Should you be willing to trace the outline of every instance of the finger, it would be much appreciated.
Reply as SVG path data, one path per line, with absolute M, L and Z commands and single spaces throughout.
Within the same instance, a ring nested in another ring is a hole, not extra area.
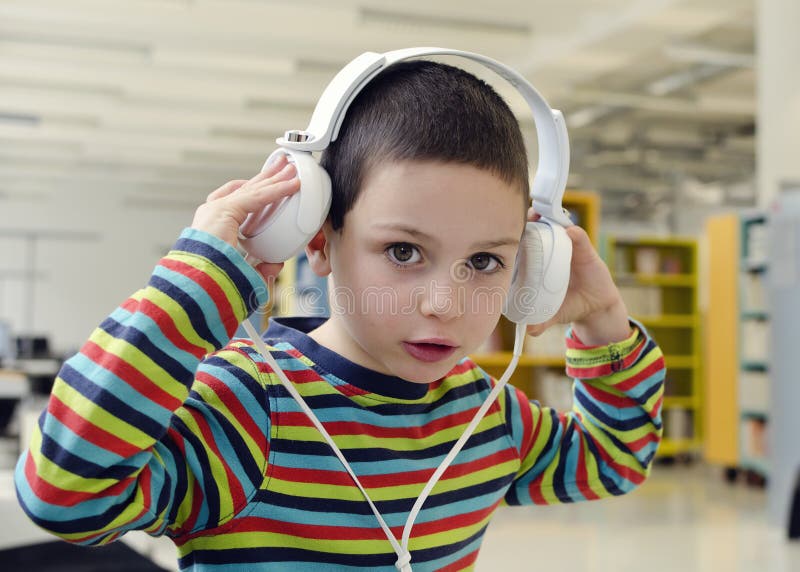
M 284 263 L 273 263 L 261 262 L 254 267 L 255 269 L 262 277 L 267 284 L 274 282 L 284 265 Z
M 536 212 L 533 207 L 530 207 L 527 212 L 527 220 L 533 222 L 538 221 L 541 217 L 541 215 L 537 213 Z
M 214 191 L 209 194 L 206 199 L 206 203 L 226 196 L 230 194 L 239 188 L 247 182 L 246 180 L 233 180 L 226 183 Z
M 552 326 L 558 322 L 555 316 L 549 320 L 545 322 L 540 324 L 528 325 L 526 328 L 526 333 L 531 336 L 537 337 L 543 333 Z
M 251 186 L 254 188 L 266 186 L 283 180 L 289 180 L 297 175 L 297 167 L 292 163 L 286 163 L 280 170 L 270 176 L 253 182 Z
M 232 194 L 226 199 L 230 201 L 230 205 L 247 213 L 258 212 L 268 205 L 281 200 L 297 192 L 300 188 L 300 183 L 299 178 L 295 177 L 291 179 L 284 180 L 253 188 L 248 188 L 245 192 Z
M 273 177 L 282 171 L 289 163 L 286 155 L 280 154 L 259 173 L 250 179 L 249 183 L 255 184 Z

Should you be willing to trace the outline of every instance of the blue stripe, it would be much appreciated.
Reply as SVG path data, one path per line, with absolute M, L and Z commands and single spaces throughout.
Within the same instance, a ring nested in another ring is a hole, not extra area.
M 43 456 L 65 470 L 81 477 L 87 478 L 122 480 L 135 473 L 138 467 L 132 465 L 132 459 L 126 459 L 126 464 L 119 464 L 119 458 L 115 455 L 103 455 L 117 457 L 113 464 L 105 465 L 99 464 L 90 460 L 91 457 L 79 455 L 75 449 L 81 449 L 85 451 L 91 446 L 94 450 L 98 448 L 79 438 L 71 431 L 67 429 L 51 416 L 45 423 L 45 431 L 42 436 L 41 452 Z M 70 443 L 72 451 L 63 447 L 48 434 L 53 433 L 59 434 L 59 429 L 64 429 L 65 433 L 58 435 L 63 441 L 67 435 L 74 437 L 74 441 Z
M 166 428 L 148 415 L 149 411 L 145 413 L 144 403 L 156 407 L 152 402 L 136 403 L 136 406 L 131 406 L 105 388 L 97 385 L 72 367 L 69 361 L 62 366 L 60 373 L 61 379 L 83 396 L 99 407 L 110 413 L 115 417 L 135 427 L 154 440 L 158 440 L 164 433 Z M 161 412 L 163 408 L 158 407 Z
M 248 315 L 257 308 L 266 305 L 268 298 L 268 293 L 261 277 L 244 259 L 240 253 L 230 245 L 213 235 L 190 228 L 184 230 L 173 249 L 200 255 L 209 260 L 231 279 L 239 292 L 248 309 Z
M 130 327 L 142 333 L 148 340 L 152 346 L 178 364 L 176 367 L 180 367 L 191 372 L 197 367 L 198 357 L 189 351 L 180 348 L 164 334 L 159 323 L 154 320 L 151 316 L 139 311 L 132 313 L 124 307 L 118 307 L 101 326 L 109 322 L 116 322 L 119 328 Z M 149 351 L 144 352 L 150 355 Z M 155 361 L 160 364 L 160 360 Z
M 250 494 L 247 490 L 246 484 L 256 487 L 260 485 L 263 480 L 263 468 L 256 463 L 244 439 L 233 426 L 230 419 L 226 417 L 219 411 L 203 403 L 190 398 L 186 405 L 195 409 L 202 415 L 211 430 L 216 448 L 225 456 L 224 462 L 244 489 L 246 497 Z
M 100 327 L 112 337 L 126 342 L 146 355 L 172 378 L 186 385 L 191 383 L 194 377 L 194 370 L 197 364 L 197 359 L 193 358 L 194 363 L 188 368 L 160 348 L 163 347 L 170 347 L 170 343 L 162 335 L 158 345 L 149 339 L 152 331 L 143 331 L 132 325 L 123 325 L 110 318 L 104 321 Z
M 306 496 L 301 497 L 270 491 L 259 490 L 254 497 L 253 501 L 321 513 L 348 513 L 360 515 L 373 515 L 369 506 L 363 499 L 354 501 Z M 513 479 L 513 475 L 506 475 L 491 480 L 452 491 L 437 493 L 435 489 L 431 495 L 425 502 L 425 509 L 441 506 L 447 506 L 464 499 L 488 495 L 502 496 Z M 394 513 L 400 513 L 405 520 L 416 499 L 410 498 L 383 500 L 373 501 L 380 512 L 387 519 Z
M 149 285 L 171 298 L 184 310 L 195 332 L 202 339 L 215 348 L 221 348 L 229 339 L 229 334 L 225 331 L 219 311 L 210 295 L 198 284 L 186 276 L 165 267 L 160 266 L 155 268 L 154 272 L 149 281 Z
M 202 440 L 198 436 L 193 434 L 180 418 L 174 417 L 173 424 L 185 441 L 185 457 L 188 465 L 193 471 L 194 475 L 203 494 L 203 501 L 198 516 L 195 529 L 203 528 L 209 526 L 216 526 L 220 518 L 220 498 L 217 483 L 211 470 L 210 462 Z
M 454 440 L 422 449 L 406 450 L 398 450 L 375 447 L 368 447 L 348 449 L 344 452 L 349 463 L 366 462 L 373 462 L 377 459 L 392 457 L 399 459 L 417 460 L 421 459 L 440 458 L 448 453 L 455 442 Z M 290 439 L 272 438 L 270 447 L 273 452 L 288 452 L 305 455 L 316 456 L 332 455 L 330 446 L 325 442 L 297 441 Z M 462 451 L 490 442 L 498 440 L 507 441 L 502 426 L 495 426 L 474 435 L 467 441 Z M 309 462 L 314 460 L 309 458 Z
M 651 422 L 650 416 L 642 412 L 641 408 L 636 408 L 639 414 L 635 417 L 631 417 L 627 419 L 616 419 L 605 412 L 597 403 L 592 401 L 583 393 L 575 391 L 575 403 L 584 411 L 600 422 L 614 430 L 622 432 L 634 430 L 642 426 Z M 610 411 L 616 411 L 613 407 Z
M 71 385 L 70 380 L 79 375 L 84 383 L 97 385 L 97 391 L 103 390 L 117 397 L 123 402 L 137 404 L 137 410 L 146 411 L 147 415 L 161 426 L 165 427 L 168 425 L 173 412 L 154 401 L 149 400 L 148 397 L 139 392 L 128 383 L 84 354 L 78 353 L 68 360 L 61 372 L 61 377 Z

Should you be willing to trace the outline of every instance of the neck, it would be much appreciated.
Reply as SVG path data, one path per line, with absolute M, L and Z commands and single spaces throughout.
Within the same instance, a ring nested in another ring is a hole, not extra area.
M 352 338 L 347 330 L 334 314 L 320 326 L 308 333 L 309 337 L 319 344 L 336 353 L 354 363 L 384 374 L 391 375 L 382 364 L 373 358 Z

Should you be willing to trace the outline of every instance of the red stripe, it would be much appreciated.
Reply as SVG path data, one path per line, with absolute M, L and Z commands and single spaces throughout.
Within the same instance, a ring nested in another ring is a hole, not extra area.
M 445 378 L 450 377 L 455 375 L 459 375 L 472 370 L 479 370 L 479 366 L 472 361 L 472 360 L 468 358 L 463 361 L 457 364 L 444 376 Z M 492 385 L 494 386 L 496 382 L 494 379 Z
M 322 424 L 331 436 L 350 435 L 361 435 L 381 438 L 425 439 L 429 438 L 444 430 L 468 424 L 474 416 L 478 408 L 473 408 L 468 410 L 458 412 L 454 414 L 433 420 L 425 425 L 416 427 L 383 427 L 355 422 L 341 421 L 327 421 Z M 312 427 L 312 423 L 304 412 L 287 412 L 281 414 L 281 426 L 285 428 L 296 427 Z M 487 411 L 487 416 L 497 411 L 496 402 L 492 407 L 495 411 Z
M 477 549 L 456 561 L 440 569 L 440 572 L 455 572 L 467 569 L 475 564 L 478 556 L 478 551 Z
M 594 400 L 611 406 L 617 409 L 635 407 L 640 407 L 640 404 L 635 400 L 629 396 L 625 395 L 616 395 L 605 390 L 606 386 L 600 387 L 584 382 L 583 387 Z
M 266 437 L 264 429 L 260 428 L 246 408 L 231 389 L 222 381 L 206 372 L 198 371 L 195 379 L 209 387 L 231 413 L 232 417 L 238 421 L 252 440 L 262 449 Z
M 102 347 L 91 341 L 87 341 L 81 349 L 81 353 L 98 365 L 115 374 L 135 390 L 151 401 L 170 411 L 174 411 L 182 405 L 182 401 L 173 396 L 164 390 L 152 380 L 140 372 L 137 368 L 113 354 L 105 351 Z
M 639 439 L 627 443 L 628 448 L 633 452 L 637 452 L 646 446 L 651 443 L 657 443 L 661 440 L 659 436 L 656 432 L 652 432 L 647 434 Z
M 491 505 L 479 510 L 455 515 L 441 519 L 428 522 L 422 522 L 413 526 L 411 538 L 421 537 L 444 532 L 451 532 L 460 528 L 464 528 L 472 526 L 486 520 L 495 510 L 501 501 L 500 498 Z M 396 527 L 392 529 L 394 533 L 398 538 L 402 535 L 403 527 Z
M 181 528 L 188 531 L 195 528 L 204 500 L 204 496 L 197 480 L 192 478 L 192 499 L 191 512 L 183 523 Z M 182 501 L 185 499 L 179 499 Z
M 583 495 L 587 500 L 595 500 L 600 498 L 588 485 L 589 480 L 588 471 L 586 465 L 586 457 L 588 453 L 588 448 L 586 447 L 584 434 L 580 426 L 575 424 L 575 431 L 578 436 L 578 459 L 576 471 L 576 484 Z
M 129 458 L 140 452 L 140 448 L 126 441 L 85 419 L 60 400 L 54 393 L 50 398 L 47 412 L 83 439 L 101 448 L 114 453 L 124 458 Z
M 191 343 L 179 330 L 172 316 L 162 308 L 149 300 L 144 299 L 136 310 L 151 318 L 158 326 L 163 335 L 177 348 L 187 352 L 198 358 L 202 358 L 208 352 L 208 348 L 202 347 Z
M 358 541 L 387 539 L 381 527 L 351 527 L 328 525 L 317 523 L 310 524 L 294 523 L 273 519 L 257 517 L 242 517 L 237 520 L 235 532 L 267 532 L 291 535 L 295 537 L 317 540 L 345 540 Z M 472 526 L 486 520 L 501 501 L 497 500 L 493 505 L 480 510 L 451 516 L 430 522 L 422 522 L 413 526 L 412 533 L 412 538 L 422 537 L 443 532 L 452 532 L 457 529 Z M 397 539 L 402 535 L 403 526 L 390 527 L 393 534 Z
M 596 443 L 596 447 L 603 461 L 613 469 L 619 476 L 628 480 L 636 484 L 640 484 L 645 480 L 645 476 L 626 466 L 617 463 L 603 447 Z
M 640 372 L 625 380 L 615 385 L 615 389 L 622 391 L 628 391 L 637 385 L 642 381 L 648 378 L 657 372 L 664 369 L 664 361 L 663 356 L 659 356 L 656 360 L 645 368 Z
M 544 476 L 544 472 L 543 472 L 530 483 L 529 488 L 529 492 L 531 499 L 534 504 L 545 505 L 550 504 L 545 498 L 542 492 L 543 482 Z
M 219 483 L 219 488 L 224 492 L 226 484 L 231 496 L 234 509 L 238 511 L 245 502 L 245 494 L 242 486 L 238 479 L 233 472 L 220 451 L 213 434 L 204 416 L 193 408 L 187 409 L 194 419 L 202 435 L 202 440 L 211 450 L 216 457 L 220 462 L 225 472 L 226 479 L 226 483 Z M 215 486 L 211 483 L 206 483 L 206 486 Z M 220 475 L 214 475 L 215 481 Z
M 66 507 L 75 506 L 83 502 L 108 497 L 120 497 L 126 490 L 134 479 L 130 477 L 118 482 L 105 490 L 96 492 L 83 492 L 66 490 L 51 484 L 39 476 L 36 472 L 36 467 L 31 454 L 26 455 L 25 468 L 26 479 L 35 495 L 40 499 L 49 504 Z
M 283 466 L 273 466 L 271 476 L 288 482 L 305 483 L 316 483 L 337 486 L 354 486 L 354 482 L 348 473 L 343 470 L 321 470 L 306 468 L 295 468 Z M 435 468 L 397 473 L 358 476 L 359 480 L 366 489 L 377 489 L 408 485 L 422 485 L 428 482 Z M 488 456 L 468 462 L 451 465 L 442 476 L 442 481 L 456 479 L 517 458 L 516 451 L 512 448 L 505 448 Z
M 214 279 L 208 274 L 190 265 L 175 259 L 166 258 L 162 258 L 159 264 L 164 267 L 174 271 L 192 280 L 200 286 L 209 295 L 218 311 L 222 322 L 228 335 L 232 337 L 239 325 L 239 321 L 224 291 Z

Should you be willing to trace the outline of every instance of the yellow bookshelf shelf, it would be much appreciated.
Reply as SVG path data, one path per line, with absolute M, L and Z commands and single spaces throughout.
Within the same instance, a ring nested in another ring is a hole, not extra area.
M 666 366 L 667 368 L 682 369 L 689 369 L 696 366 L 696 356 L 665 355 L 664 357 Z
M 659 456 L 671 456 L 699 451 L 702 437 L 702 399 L 700 345 L 700 314 L 698 304 L 698 260 L 696 240 L 686 238 L 636 237 L 610 237 L 606 249 L 607 263 L 630 312 L 650 333 L 664 353 L 667 372 L 666 384 L 677 395 L 665 397 L 662 417 L 664 425 L 664 441 L 659 450 Z
M 518 367 L 566 367 L 565 356 L 540 356 L 524 354 L 520 356 Z M 503 367 L 509 364 L 513 356 L 512 352 L 507 351 L 482 354 L 477 354 L 470 356 L 473 361 L 482 367 Z
M 688 396 L 665 396 L 663 404 L 664 408 L 684 408 L 691 409 L 697 407 L 694 397 Z
M 635 316 L 635 318 L 647 327 L 674 328 L 689 328 L 696 327 L 699 320 L 699 316 L 695 314 L 688 314 L 686 315 L 676 314 L 674 315 L 642 316 Z
M 647 285 L 682 287 L 692 287 L 696 286 L 697 278 L 694 274 L 674 274 L 658 273 L 654 274 L 642 273 L 637 273 L 633 274 L 622 274 L 615 277 L 616 281 L 620 283 L 633 283 Z
M 680 454 L 690 454 L 695 452 L 700 448 L 701 444 L 699 440 L 693 439 L 676 439 L 664 438 L 661 443 L 658 450 L 657 456 L 662 457 L 673 457 Z

